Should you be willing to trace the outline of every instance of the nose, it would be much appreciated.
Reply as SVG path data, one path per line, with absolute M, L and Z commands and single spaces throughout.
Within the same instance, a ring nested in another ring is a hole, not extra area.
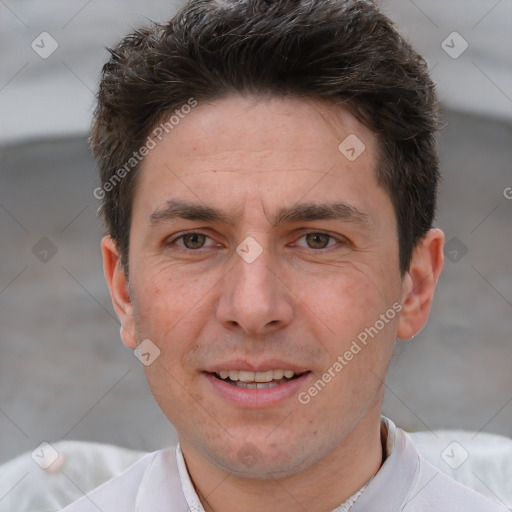
M 291 293 L 280 275 L 275 259 L 270 258 L 269 251 L 264 250 L 254 261 L 246 260 L 237 253 L 233 257 L 234 267 L 225 277 L 223 281 L 223 288 L 217 306 L 216 316 L 219 322 L 227 329 L 242 329 L 245 334 L 266 334 L 285 327 L 292 321 L 294 311 Z

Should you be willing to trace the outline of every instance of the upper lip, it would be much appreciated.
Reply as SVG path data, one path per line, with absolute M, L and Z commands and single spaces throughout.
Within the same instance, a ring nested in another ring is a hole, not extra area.
M 257 372 L 261 372 L 280 369 L 283 370 L 291 370 L 298 374 L 307 372 L 309 369 L 297 364 L 277 359 L 272 359 L 259 362 L 249 362 L 245 360 L 232 360 L 220 363 L 217 363 L 208 367 L 205 371 L 209 373 L 217 373 L 223 370 L 237 370 Z

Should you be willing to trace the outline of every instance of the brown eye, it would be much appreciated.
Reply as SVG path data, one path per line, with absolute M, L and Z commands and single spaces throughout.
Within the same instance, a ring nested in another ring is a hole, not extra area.
M 182 236 L 183 244 L 187 249 L 199 249 L 203 247 L 205 243 L 207 237 L 205 235 L 198 233 L 191 233 Z
M 322 233 L 310 233 L 304 236 L 307 243 L 310 248 L 317 249 L 321 249 L 326 248 L 329 244 L 329 242 L 332 237 L 329 235 Z

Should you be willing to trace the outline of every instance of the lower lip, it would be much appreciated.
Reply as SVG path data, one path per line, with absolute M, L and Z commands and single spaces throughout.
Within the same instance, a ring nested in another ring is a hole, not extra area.
M 310 375 L 310 371 L 296 378 L 273 387 L 258 389 L 241 388 L 226 382 L 215 377 L 214 375 L 206 373 L 205 376 L 218 394 L 223 398 L 239 407 L 248 408 L 266 408 L 280 405 L 283 401 L 292 397 L 296 397 Z

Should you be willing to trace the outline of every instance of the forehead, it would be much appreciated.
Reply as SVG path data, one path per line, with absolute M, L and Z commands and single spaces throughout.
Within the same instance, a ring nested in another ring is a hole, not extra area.
M 141 166 L 134 206 L 150 213 L 173 197 L 181 197 L 233 210 L 240 214 L 253 202 L 257 202 L 271 212 L 278 202 L 280 206 L 295 204 L 301 198 L 308 202 L 339 199 L 340 193 L 347 202 L 363 207 L 368 198 L 370 190 L 378 189 L 375 171 L 377 165 L 378 143 L 376 136 L 343 107 L 295 98 L 229 96 L 209 103 L 200 103 L 179 119 L 170 132 L 155 140 L 156 145 L 145 158 Z
M 301 162 L 305 165 L 330 167 L 340 155 L 339 145 L 349 136 L 352 141 L 358 143 L 358 149 L 362 148 L 356 138 L 368 149 L 362 160 L 367 161 L 372 159 L 377 136 L 364 126 L 343 106 L 292 97 L 245 97 L 234 95 L 208 103 L 201 103 L 182 118 L 169 135 L 164 137 L 164 145 L 178 146 L 185 142 L 190 152 L 179 154 L 180 160 L 186 160 L 188 156 L 195 159 L 202 157 L 208 158 L 210 163 L 214 163 L 217 157 L 223 160 L 226 152 L 230 152 L 233 158 L 239 153 L 245 158 L 249 154 L 259 152 L 258 160 L 263 165 L 268 157 L 276 158 L 280 155 L 286 155 L 287 160 Z M 158 156 L 158 148 L 152 155 Z

